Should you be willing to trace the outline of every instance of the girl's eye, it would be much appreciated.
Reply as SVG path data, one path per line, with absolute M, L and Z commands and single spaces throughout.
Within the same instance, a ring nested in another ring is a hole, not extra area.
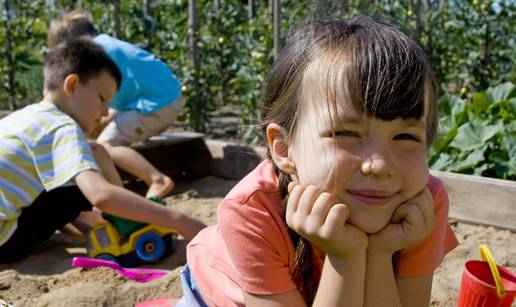
M 359 138 L 360 136 L 360 134 L 358 132 L 349 130 L 342 130 L 334 132 L 334 135 L 337 137 L 352 137 Z
M 402 134 L 396 135 L 394 139 L 397 140 L 404 140 L 420 142 L 420 140 L 419 138 L 415 136 L 410 134 L 404 134 L 406 133 Z
M 99 95 L 99 99 L 100 97 L 101 102 L 105 102 L 105 100 L 103 96 Z

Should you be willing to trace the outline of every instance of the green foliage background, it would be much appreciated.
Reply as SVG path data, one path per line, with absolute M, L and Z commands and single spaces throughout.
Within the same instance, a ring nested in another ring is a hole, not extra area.
M 282 38 L 297 24 L 309 17 L 334 16 L 350 17 L 359 14 L 380 15 L 401 25 L 422 44 L 428 55 L 442 89 L 440 104 L 440 137 L 430 154 L 430 161 L 435 169 L 446 170 L 511 179 L 516 179 L 515 106 L 513 85 L 516 81 L 516 73 L 513 66 L 516 59 L 516 0 L 440 0 L 312 1 L 282 0 Z M 165 60 L 182 81 L 184 94 L 187 99 L 186 121 L 195 130 L 204 131 L 214 110 L 224 105 L 239 105 L 242 126 L 241 136 L 248 142 L 258 142 L 259 138 L 252 127 L 256 123 L 261 86 L 265 75 L 274 58 L 272 20 L 268 0 L 257 0 L 257 17 L 249 20 L 247 1 L 233 0 L 220 0 L 221 6 L 216 10 L 213 0 L 197 0 L 199 71 L 193 69 L 189 44 L 188 13 L 188 0 L 149 0 L 151 18 L 144 18 L 142 0 L 122 0 L 120 14 L 122 29 L 121 39 L 136 43 Z M 46 33 L 51 19 L 61 10 L 82 8 L 91 12 L 100 31 L 113 34 L 113 1 L 71 0 L 54 0 L 54 7 L 48 7 L 45 0 L 26 1 L 9 0 L 14 50 L 6 50 L 5 11 L 1 16 L 0 37 L 0 87 L 0 109 L 8 109 L 7 57 L 12 54 L 15 61 L 17 106 L 21 106 L 40 100 L 42 90 L 42 59 L 46 51 Z M 197 91 L 194 86 L 194 79 L 200 84 Z M 419 33 L 414 32 L 419 19 Z

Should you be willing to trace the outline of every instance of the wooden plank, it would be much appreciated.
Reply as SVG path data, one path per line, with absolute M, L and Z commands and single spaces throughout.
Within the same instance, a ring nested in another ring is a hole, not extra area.
M 185 133 L 177 133 L 155 136 L 144 142 L 140 142 L 130 146 L 136 150 L 146 158 L 149 162 L 166 175 L 171 176 L 174 180 L 181 179 L 193 179 L 208 175 L 212 159 L 203 138 L 203 134 L 197 133 L 183 132 Z M 120 169 L 118 169 L 123 180 L 126 184 L 131 184 L 136 178 Z
M 431 174 L 441 179 L 444 183 L 450 197 L 450 210 L 449 217 L 464 222 L 498 227 L 516 231 L 516 182 L 512 181 L 475 176 L 451 173 L 445 172 L 431 171 Z
M 192 132 L 177 132 L 173 133 L 167 134 L 162 134 L 155 136 L 150 137 L 149 139 L 142 142 L 138 142 L 130 146 L 139 151 L 148 148 L 166 146 L 189 142 L 204 138 L 204 134 L 200 133 Z

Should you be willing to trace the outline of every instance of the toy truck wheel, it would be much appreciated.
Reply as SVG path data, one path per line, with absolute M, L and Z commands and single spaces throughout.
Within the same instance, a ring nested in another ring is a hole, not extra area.
M 105 260 L 114 262 L 118 262 L 117 258 L 110 254 L 104 253 L 102 254 L 100 254 L 95 257 L 103 260 Z
M 162 238 L 158 235 L 154 233 L 150 232 L 144 234 L 137 239 L 135 251 L 137 256 L 144 262 L 154 262 L 160 259 L 163 255 L 165 251 L 165 244 Z

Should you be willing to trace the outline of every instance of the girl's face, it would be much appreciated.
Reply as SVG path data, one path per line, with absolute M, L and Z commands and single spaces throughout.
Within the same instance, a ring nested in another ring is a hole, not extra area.
M 375 233 L 387 225 L 397 207 L 417 194 L 427 184 L 429 173 L 426 156 L 426 118 L 405 120 L 400 118 L 391 121 L 387 121 L 368 116 L 356 111 L 349 103 L 339 103 L 336 110 L 324 106 L 325 102 L 315 101 L 318 97 L 305 97 L 309 100 L 304 101 L 297 128 L 290 147 L 290 157 L 294 162 L 299 183 L 316 185 L 337 196 L 350 210 L 349 222 L 367 233 Z

